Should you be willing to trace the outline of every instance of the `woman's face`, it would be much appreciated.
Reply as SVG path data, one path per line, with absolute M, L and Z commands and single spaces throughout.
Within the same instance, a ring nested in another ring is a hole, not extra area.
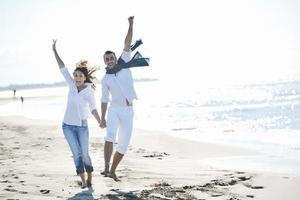
M 76 70 L 73 74 L 75 83 L 77 87 L 83 86 L 84 84 L 84 82 L 86 79 L 85 75 L 80 71 Z

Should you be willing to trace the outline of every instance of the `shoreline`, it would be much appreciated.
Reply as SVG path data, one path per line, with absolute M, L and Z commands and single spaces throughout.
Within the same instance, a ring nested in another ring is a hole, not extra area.
M 292 169 L 296 169 L 296 175 L 300 173 L 300 159 L 295 159 L 300 157 L 299 144 L 299 136 L 300 132 L 290 132 L 287 130 L 268 130 L 268 132 L 248 132 L 249 130 L 242 130 L 241 127 L 232 125 L 216 127 L 210 125 L 207 129 L 191 125 L 179 125 L 175 123 L 165 125 L 163 124 L 157 124 L 153 120 L 149 123 L 146 115 L 141 115 L 141 113 L 154 113 L 151 111 L 139 106 L 138 101 L 135 108 L 138 108 L 135 122 L 136 132 L 158 132 L 182 139 L 207 144 L 214 144 L 232 147 L 235 146 L 238 148 L 246 149 L 257 152 L 259 155 L 257 158 L 249 157 L 250 160 L 264 162 L 262 166 L 254 166 L 251 168 L 260 168 L 259 171 L 263 167 L 274 169 L 274 167 L 278 168 L 274 172 L 292 172 Z M 24 106 L 18 98 L 8 97 L 0 98 L 0 106 L 2 111 L 0 116 L 4 117 L 16 115 L 24 116 L 33 120 L 39 119 L 44 120 L 50 119 L 51 123 L 55 122 L 60 125 L 64 114 L 65 95 L 64 91 L 50 88 L 48 92 L 42 94 L 36 91 L 27 92 L 31 96 L 25 97 Z M 227 170 L 233 168 L 229 165 L 245 165 L 248 159 L 243 160 L 235 157 L 229 161 L 220 159 L 218 160 L 213 160 L 214 164 L 223 167 L 228 164 Z M 240 170 L 249 170 L 249 167 L 240 166 Z M 148 131 L 154 127 L 151 126 L 154 124 L 157 131 Z M 90 119 L 90 125 L 95 125 L 94 121 Z M 199 123 L 206 123 L 206 121 L 200 121 Z M 139 127 L 145 129 L 140 131 Z M 284 165 L 281 164 L 283 161 Z

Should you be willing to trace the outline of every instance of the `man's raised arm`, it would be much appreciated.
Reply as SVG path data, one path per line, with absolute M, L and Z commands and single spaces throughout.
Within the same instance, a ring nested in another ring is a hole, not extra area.
M 132 40 L 133 30 L 133 24 L 134 16 L 130 16 L 128 19 L 129 23 L 129 26 L 127 34 L 125 39 L 124 50 L 125 51 L 130 51 L 131 44 Z

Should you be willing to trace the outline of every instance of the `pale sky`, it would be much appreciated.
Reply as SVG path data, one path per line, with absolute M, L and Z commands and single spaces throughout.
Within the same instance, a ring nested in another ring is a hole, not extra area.
M 1 76 L 0 87 L 12 84 L 51 83 L 63 80 L 53 55 L 51 47 L 52 39 L 58 39 L 57 48 L 60 55 L 67 66 L 73 71 L 75 63 L 82 59 L 87 59 L 93 64 L 102 66 L 102 70 L 97 74 L 100 79 L 104 67 L 102 56 L 106 49 L 114 50 L 117 54 L 121 53 L 128 26 L 127 18 L 131 15 L 135 16 L 133 41 L 142 37 L 144 43 L 138 50 L 145 56 L 151 59 L 150 67 L 137 69 L 133 69 L 135 78 L 156 78 L 176 83 L 180 82 L 198 84 L 218 84 L 252 82 L 296 76 L 300 75 L 300 3 L 296 0 L 262 0 L 258 1 L 236 0 L 159 0 L 146 1 L 140 0 L 48 0 L 0 0 L 0 72 Z

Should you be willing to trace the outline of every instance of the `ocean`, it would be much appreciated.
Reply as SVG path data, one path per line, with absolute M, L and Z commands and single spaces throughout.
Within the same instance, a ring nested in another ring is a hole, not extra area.
M 135 114 L 134 128 L 161 132 L 186 139 L 252 149 L 264 153 L 258 156 L 236 157 L 229 159 L 210 159 L 198 161 L 212 163 L 216 166 L 221 165 L 230 168 L 252 169 L 267 170 L 271 165 L 273 170 L 284 173 L 295 173 L 300 174 L 300 81 L 294 80 L 255 84 L 211 86 L 203 85 L 171 83 L 160 80 L 156 81 L 135 82 L 135 86 L 139 99 L 134 102 Z M 0 98 L 5 100 L 0 106 L 0 116 L 19 115 L 34 119 L 44 119 L 61 123 L 65 109 L 68 87 L 57 87 L 55 88 L 46 88 L 18 90 L 13 98 L 13 91 L 0 91 Z M 100 91 L 96 90 L 96 95 L 98 106 L 100 110 Z M 21 96 L 25 97 L 22 105 L 20 100 Z M 91 118 L 90 122 L 96 124 L 95 120 Z

